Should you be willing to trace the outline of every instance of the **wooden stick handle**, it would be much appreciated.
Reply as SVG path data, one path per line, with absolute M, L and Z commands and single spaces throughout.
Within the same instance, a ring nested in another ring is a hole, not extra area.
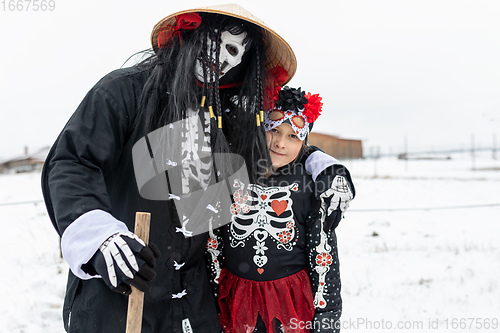
M 132 291 L 129 296 L 128 305 L 126 329 L 126 333 L 141 333 L 143 312 L 144 292 L 143 292 L 132 286 L 131 287 Z M 150 223 L 150 219 L 151 213 L 137 212 L 135 220 L 135 229 L 134 233 L 140 238 L 148 245 L 149 239 Z

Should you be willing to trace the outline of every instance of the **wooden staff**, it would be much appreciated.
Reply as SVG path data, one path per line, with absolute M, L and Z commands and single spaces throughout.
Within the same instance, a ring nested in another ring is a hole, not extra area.
M 129 295 L 128 306 L 126 328 L 126 333 L 141 333 L 143 312 L 144 292 L 143 292 L 132 286 L 131 285 L 132 293 Z M 135 220 L 135 234 L 144 241 L 147 245 L 149 241 L 150 221 L 151 213 L 137 212 Z

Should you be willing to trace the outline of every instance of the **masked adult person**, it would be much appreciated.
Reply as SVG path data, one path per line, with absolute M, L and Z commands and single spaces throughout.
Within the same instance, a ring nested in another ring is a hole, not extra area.
M 145 292 L 142 332 L 221 332 L 215 302 L 208 279 L 204 251 L 210 217 L 222 209 L 218 204 L 225 195 L 224 186 L 215 186 L 231 176 L 235 169 L 252 171 L 247 175 L 251 179 L 258 177 L 259 166 L 265 169 L 270 164 L 264 129 L 260 126 L 264 87 L 268 84 L 283 85 L 291 79 L 296 69 L 296 59 L 289 45 L 263 22 L 238 5 L 222 5 L 183 11 L 169 15 L 154 27 L 151 38 L 154 52 L 150 57 L 136 65 L 114 71 L 102 78 L 87 94 L 56 140 L 47 158 L 42 175 L 42 188 L 50 218 L 61 237 L 62 253 L 70 268 L 63 310 L 64 327 L 69 332 L 123 332 L 125 328 L 128 296 L 131 285 Z M 132 233 L 136 211 L 151 212 L 150 246 L 146 245 Z M 244 163 L 236 163 L 228 158 L 230 152 L 243 158 Z M 318 170 L 326 166 L 322 162 L 314 164 Z

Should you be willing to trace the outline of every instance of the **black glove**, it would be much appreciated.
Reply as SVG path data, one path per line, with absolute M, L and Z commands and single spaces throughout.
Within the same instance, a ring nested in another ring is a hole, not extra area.
M 154 270 L 155 262 L 155 258 L 159 258 L 160 253 L 157 247 L 151 243 L 147 247 L 141 239 L 131 232 L 119 232 L 109 237 L 100 247 L 88 263 L 82 266 L 82 269 L 89 274 L 94 275 L 100 275 L 106 284 L 113 290 L 119 293 L 130 295 L 131 291 L 131 285 L 142 291 L 146 292 L 150 290 L 150 282 L 157 276 Z

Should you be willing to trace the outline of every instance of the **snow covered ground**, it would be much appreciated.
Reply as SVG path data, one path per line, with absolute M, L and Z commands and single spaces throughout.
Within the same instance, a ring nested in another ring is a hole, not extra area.
M 500 160 L 491 159 L 491 153 L 477 156 L 473 164 L 469 155 L 456 155 L 450 160 L 431 161 L 427 160 L 405 161 L 390 159 L 346 162 L 355 180 L 358 195 L 337 230 L 339 242 L 344 303 L 343 324 L 348 332 L 384 332 L 394 330 L 408 332 L 500 332 L 500 241 Z
M 337 230 L 343 283 L 344 312 L 342 318 L 343 332 L 500 332 L 500 241 L 500 159 L 494 160 L 490 153 L 477 154 L 474 160 L 467 154 L 454 154 L 450 160 L 398 160 L 393 157 L 374 160 L 345 161 L 356 184 L 357 196 Z M 61 314 L 67 267 L 60 257 L 58 237 L 47 216 L 41 197 L 38 173 L 0 176 L 0 221 L 3 232 L 2 243 L 4 251 L 0 258 L 1 275 L 0 332 L 63 333 Z M 3 203 L 38 202 L 13 205 Z
M 3 231 L 2 243 L 3 253 L 0 257 L 0 265 L 2 272 L 0 279 L 0 293 L 2 297 L 0 303 L 0 332 L 33 333 L 52 333 L 64 332 L 62 325 L 62 302 L 64 295 L 67 266 L 60 256 L 59 245 L 59 238 L 52 226 L 45 209 L 42 199 L 39 173 L 29 173 L 14 175 L 0 175 L 0 227 Z M 21 202 L 37 200 L 38 204 L 3 205 L 4 203 Z

